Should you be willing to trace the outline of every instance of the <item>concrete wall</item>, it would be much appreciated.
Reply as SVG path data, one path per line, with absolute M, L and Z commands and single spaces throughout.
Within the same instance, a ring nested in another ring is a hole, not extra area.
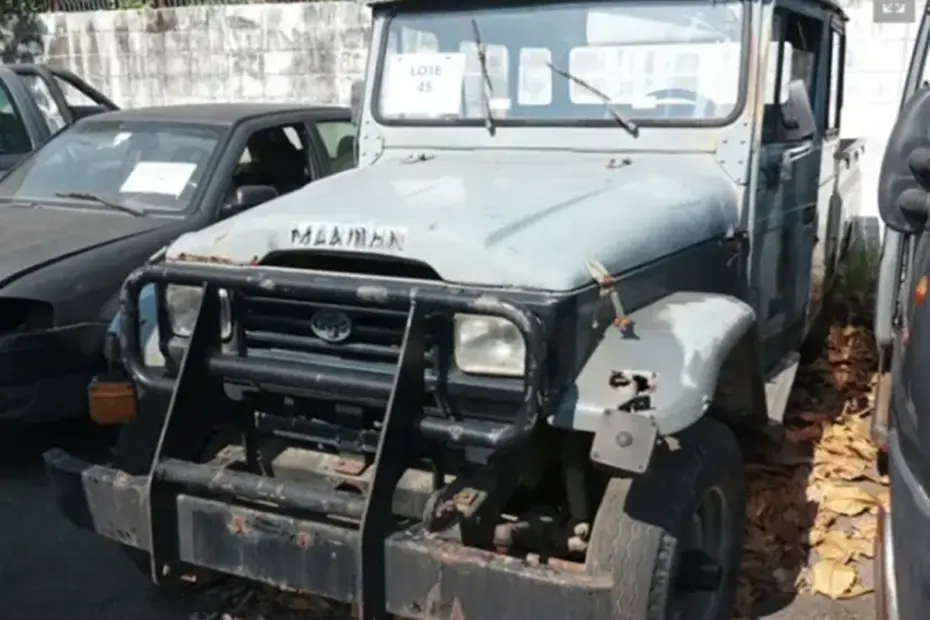
M 79 72 L 123 106 L 132 106 L 223 99 L 297 100 L 327 103 L 348 103 L 351 81 L 363 74 L 369 30 L 369 10 L 360 2 L 339 1 L 310 3 L 188 7 L 158 11 L 107 11 L 40 15 L 35 40 L 19 47 L 20 55 L 43 57 L 46 61 Z M 864 216 L 877 214 L 874 201 L 877 174 L 884 145 L 899 102 L 900 91 L 917 28 L 917 23 L 875 23 L 873 1 L 843 0 L 849 13 L 846 94 L 842 128 L 845 137 L 863 137 L 869 140 L 865 163 Z
M 41 15 L 44 31 L 44 57 L 48 63 L 73 69 L 124 106 L 134 106 L 217 100 L 297 100 L 326 103 L 348 102 L 351 81 L 364 74 L 370 19 L 366 5 L 353 2 L 321 2 L 313 3 L 191 7 L 150 11 L 103 11 Z

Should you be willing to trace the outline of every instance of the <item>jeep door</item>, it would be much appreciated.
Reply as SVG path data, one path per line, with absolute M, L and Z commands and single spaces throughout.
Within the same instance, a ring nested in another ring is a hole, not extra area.
M 825 58 L 821 53 L 825 36 L 824 14 L 818 4 L 786 2 L 776 5 L 772 27 L 772 43 L 769 53 L 769 86 L 764 108 L 760 157 L 761 175 L 756 225 L 760 256 L 756 263 L 754 278 L 759 302 L 760 324 L 765 346 L 767 364 L 772 364 L 800 345 L 806 330 L 811 308 L 811 293 L 823 285 L 811 276 L 818 231 L 818 198 L 821 176 L 821 163 L 825 145 L 823 127 L 819 127 L 812 140 L 795 141 L 788 138 L 783 121 L 782 107 L 787 101 L 788 84 L 797 80 L 804 83 L 816 118 L 824 106 L 825 94 L 818 72 L 825 70 Z

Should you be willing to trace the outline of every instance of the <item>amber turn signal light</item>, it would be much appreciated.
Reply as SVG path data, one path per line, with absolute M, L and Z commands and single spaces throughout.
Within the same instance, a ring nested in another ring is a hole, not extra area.
M 914 296 L 915 304 L 918 307 L 922 305 L 928 293 L 928 280 L 927 276 L 922 276 L 919 280 L 915 288 Z

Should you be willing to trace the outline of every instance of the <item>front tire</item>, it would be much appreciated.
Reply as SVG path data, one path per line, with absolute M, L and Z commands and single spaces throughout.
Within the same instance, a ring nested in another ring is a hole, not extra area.
M 696 424 L 672 438 L 667 450 L 655 456 L 654 464 L 642 476 L 610 479 L 594 522 L 588 548 L 587 567 L 590 573 L 608 573 L 614 576 L 613 599 L 615 604 L 606 617 L 612 620 L 729 620 L 735 595 L 742 548 L 747 492 L 742 456 L 736 438 L 727 426 L 712 419 L 701 419 Z M 719 584 L 712 591 L 682 592 L 682 558 L 686 551 L 703 551 L 722 569 Z

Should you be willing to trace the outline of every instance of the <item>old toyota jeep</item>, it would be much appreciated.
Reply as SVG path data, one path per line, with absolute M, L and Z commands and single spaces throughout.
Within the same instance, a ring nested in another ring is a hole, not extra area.
M 138 270 L 125 282 L 119 349 L 141 401 L 122 429 L 112 464 L 91 464 L 57 450 L 45 455 L 62 511 L 74 522 L 121 543 L 157 584 L 172 584 L 203 568 L 318 594 L 359 606 L 361 617 L 662 619 L 729 617 L 739 564 L 747 490 L 737 435 L 760 435 L 781 420 L 802 348 L 842 258 L 858 186 L 859 142 L 839 137 L 845 44 L 843 11 L 829 2 L 607 1 L 440 4 L 395 2 L 373 5 L 372 51 L 357 113 L 359 166 L 173 242 L 164 257 Z M 158 328 L 141 340 L 139 294 L 147 285 L 155 289 Z

